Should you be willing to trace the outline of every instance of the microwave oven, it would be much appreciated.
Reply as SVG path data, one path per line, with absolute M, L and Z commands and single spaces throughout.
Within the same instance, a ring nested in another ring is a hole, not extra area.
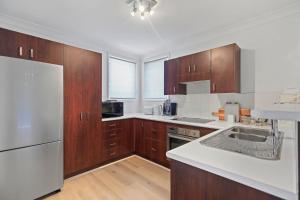
M 123 116 L 124 112 L 124 106 L 123 102 L 111 101 L 105 101 L 107 102 L 102 102 L 102 118 L 118 117 Z

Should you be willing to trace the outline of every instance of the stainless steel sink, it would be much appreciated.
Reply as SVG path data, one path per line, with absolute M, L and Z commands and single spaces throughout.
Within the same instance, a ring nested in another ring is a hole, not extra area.
M 267 138 L 265 137 L 264 137 L 253 135 L 247 134 L 233 133 L 229 135 L 229 137 L 238 139 L 242 140 L 246 140 L 254 142 L 265 142 Z
M 241 127 L 235 127 L 229 130 L 232 132 L 232 133 L 228 135 L 228 137 L 243 140 L 245 140 L 253 142 L 266 142 L 267 138 L 267 137 L 272 135 L 270 131 L 266 130 L 254 129 L 245 128 Z
M 283 136 L 283 132 L 279 132 L 279 137 L 274 137 L 270 130 L 257 129 L 247 128 L 237 126 L 230 129 L 223 131 L 218 134 L 201 141 L 200 143 L 208 146 L 225 150 L 239 153 L 263 159 L 276 160 L 280 159 L 280 155 Z
M 208 123 L 216 120 L 207 119 L 199 118 L 183 117 L 177 117 L 172 119 L 173 120 L 186 122 L 197 123 Z

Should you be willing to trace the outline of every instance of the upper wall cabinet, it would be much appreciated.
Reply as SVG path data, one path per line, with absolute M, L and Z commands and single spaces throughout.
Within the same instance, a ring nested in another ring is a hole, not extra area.
M 178 83 L 178 78 L 177 74 L 179 59 L 174 59 L 166 61 L 165 60 L 164 67 L 164 94 L 166 95 L 185 94 L 186 94 L 186 85 Z
M 5 56 L 19 58 L 32 60 L 49 63 L 63 65 L 63 44 L 58 43 L 43 39 L 28 35 L 0 28 L 0 54 Z
M 195 54 L 186 56 L 179 58 L 178 77 L 179 82 L 189 82 L 194 81 L 209 80 L 210 78 L 210 51 L 203 51 L 205 52 L 200 52 Z
M 211 93 L 240 93 L 240 48 L 235 44 L 229 45 L 217 48 L 211 50 Z
M 182 94 L 186 94 L 186 85 L 181 84 L 183 83 L 206 80 L 211 80 L 210 89 L 211 93 L 240 93 L 240 48 L 235 44 L 231 44 L 229 45 L 185 56 L 165 62 L 165 95 Z M 177 67 L 177 72 L 173 71 Z

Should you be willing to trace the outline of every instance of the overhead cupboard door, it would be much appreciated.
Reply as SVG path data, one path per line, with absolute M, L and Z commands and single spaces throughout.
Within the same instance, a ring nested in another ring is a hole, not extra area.
M 49 64 L 0 56 L 0 131 L 0 151 L 29 146 L 60 140 L 62 139 L 63 131 L 63 67 L 58 65 Z

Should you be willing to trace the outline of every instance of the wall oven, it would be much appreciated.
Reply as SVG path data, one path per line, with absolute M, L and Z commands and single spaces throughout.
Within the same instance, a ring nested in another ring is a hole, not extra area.
M 183 128 L 175 125 L 173 126 L 168 126 L 167 129 L 167 150 L 171 150 L 178 147 L 183 145 L 194 140 L 198 138 L 200 138 L 200 130 L 189 128 Z

